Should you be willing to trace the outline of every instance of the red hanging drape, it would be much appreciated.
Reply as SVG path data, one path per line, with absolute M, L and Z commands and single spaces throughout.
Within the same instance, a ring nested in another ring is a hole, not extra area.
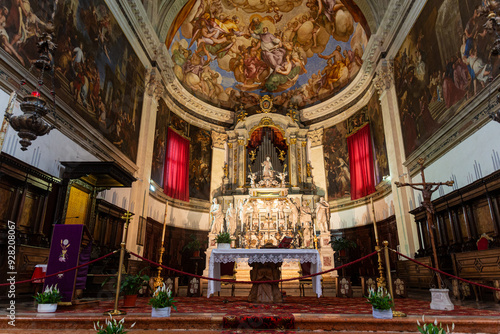
M 375 187 L 374 166 L 372 144 L 369 123 L 352 135 L 347 138 L 349 157 L 351 184 L 351 199 L 354 200 L 368 195 L 376 191 Z
M 168 129 L 167 136 L 167 145 L 164 172 L 164 192 L 167 196 L 189 202 L 189 141 L 171 129 Z

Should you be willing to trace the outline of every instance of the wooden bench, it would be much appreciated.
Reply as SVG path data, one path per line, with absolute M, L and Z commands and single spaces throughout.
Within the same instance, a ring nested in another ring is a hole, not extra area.
M 408 287 L 429 289 L 435 282 L 434 276 L 432 270 L 417 264 L 411 261 L 407 260 L 401 261 L 401 260 L 397 262 L 397 276 L 405 281 Z M 432 262 L 431 257 L 423 257 L 415 259 L 420 262 L 429 266 L 432 266 Z
M 500 248 L 495 249 L 491 249 L 457 253 L 452 253 L 453 265 L 455 276 L 497 288 L 500 288 Z M 462 289 L 460 289 L 460 284 L 457 279 L 453 281 L 453 292 L 455 297 L 459 298 L 464 294 Z M 476 288 L 478 286 L 473 285 L 473 289 L 476 296 L 476 300 L 479 300 L 481 290 Z M 500 291 L 493 291 L 493 295 L 496 302 L 500 301 Z

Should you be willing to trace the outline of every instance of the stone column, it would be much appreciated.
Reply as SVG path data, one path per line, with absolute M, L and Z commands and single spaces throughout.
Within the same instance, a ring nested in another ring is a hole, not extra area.
M 325 197 L 326 201 L 328 199 L 325 168 L 324 153 L 323 140 L 324 128 L 320 128 L 315 130 L 310 131 L 307 135 L 309 140 L 311 144 L 310 154 L 311 174 L 313 178 L 315 184 L 317 188 L 317 195 Z
M 128 209 L 135 214 L 132 218 L 128 229 L 127 248 L 141 255 L 143 251 L 142 247 L 137 245 L 137 237 L 140 217 L 144 215 L 148 205 L 150 182 L 152 163 L 157 111 L 158 105 L 158 100 L 163 93 L 162 84 L 160 80 L 149 80 L 150 75 L 156 78 L 161 78 L 156 69 L 152 69 L 146 82 L 148 82 L 147 91 L 144 95 L 139 138 L 136 164 L 138 168 L 135 175 L 137 179 L 132 185 L 130 192 L 130 204 Z M 161 189 L 156 190 L 161 192 Z
M 238 176 L 237 185 L 237 189 L 239 193 L 243 194 L 245 191 L 245 185 L 246 177 L 245 179 L 246 163 L 246 141 L 245 137 L 239 135 L 238 140 L 238 170 L 237 174 Z
M 237 184 L 237 173 L 238 167 L 237 142 L 236 138 L 229 138 L 228 147 L 228 164 L 229 184 L 232 190 L 233 189 L 235 188 Z
M 298 161 L 297 156 L 297 138 L 295 134 L 291 134 L 293 135 L 290 135 L 290 145 L 289 152 L 290 154 L 289 159 L 290 173 L 289 171 L 290 182 L 292 193 L 298 193 L 300 189 L 299 187 L 298 180 L 298 170 L 297 165 Z
M 392 189 L 396 219 L 401 253 L 403 253 L 408 256 L 413 256 L 418 245 L 417 229 L 413 216 L 409 214 L 410 208 L 409 204 L 411 199 L 413 203 L 415 203 L 412 189 L 408 187 L 400 188 L 395 187 L 394 181 L 405 182 L 411 182 L 408 170 L 403 164 L 406 159 L 404 147 L 398 102 L 394 84 L 393 69 L 392 61 L 383 59 L 380 64 L 374 82 L 374 86 L 378 92 L 382 110 L 383 119 L 390 173 L 392 184 Z

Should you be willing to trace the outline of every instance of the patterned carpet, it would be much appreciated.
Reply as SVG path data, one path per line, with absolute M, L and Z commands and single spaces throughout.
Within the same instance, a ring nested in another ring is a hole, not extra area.
M 245 297 L 212 297 L 208 299 L 204 297 L 177 297 L 177 313 L 214 313 L 234 315 L 238 314 L 243 315 L 249 312 L 287 313 L 318 314 L 372 314 L 371 305 L 367 304 L 365 298 L 348 298 L 326 297 L 319 298 L 311 297 L 292 297 L 288 296 L 283 304 L 258 305 L 247 302 Z M 484 310 L 461 306 L 455 306 L 455 310 L 447 311 L 431 310 L 428 301 L 409 299 L 396 299 L 396 310 L 401 311 L 409 315 L 430 315 L 469 316 L 500 316 L 500 312 Z M 113 309 L 114 301 L 105 301 L 86 309 L 75 309 L 59 307 L 56 313 L 98 313 Z M 130 314 L 137 313 L 151 313 L 151 306 L 147 305 L 148 297 L 138 298 L 136 307 L 130 308 L 122 308 Z M 37 312 L 34 306 L 33 309 L 28 311 Z M 175 315 L 176 311 L 172 310 Z

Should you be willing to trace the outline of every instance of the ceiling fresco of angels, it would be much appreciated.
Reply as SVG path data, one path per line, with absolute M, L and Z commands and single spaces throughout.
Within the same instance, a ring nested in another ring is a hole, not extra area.
M 166 44 L 172 56 L 175 75 L 187 90 L 202 100 L 218 107 L 233 109 L 242 105 L 246 108 L 256 105 L 262 95 L 274 95 L 274 105 L 286 107 L 290 105 L 306 107 L 330 98 L 343 89 L 356 77 L 362 65 L 362 55 L 367 42 L 367 35 L 359 21 L 364 18 L 356 6 L 356 12 L 350 12 L 341 0 L 189 0 L 176 18 L 166 39 Z

